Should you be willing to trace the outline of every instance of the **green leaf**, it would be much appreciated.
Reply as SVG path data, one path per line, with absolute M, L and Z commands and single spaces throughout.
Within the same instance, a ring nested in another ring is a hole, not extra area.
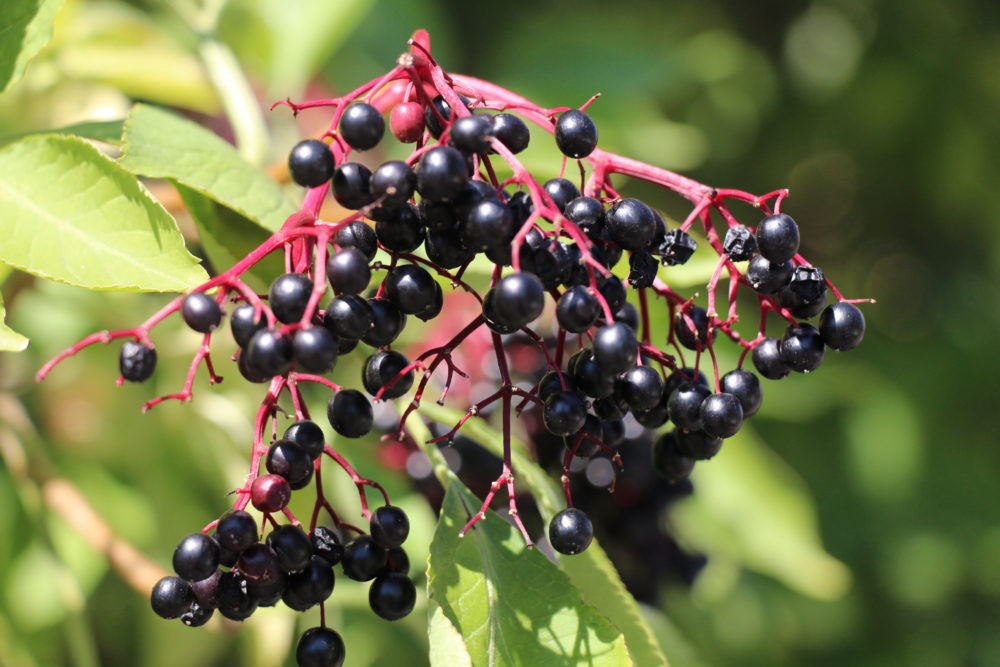
M 121 138 L 124 124 L 124 120 L 115 120 L 113 121 L 102 121 L 84 122 L 68 125 L 60 128 L 31 131 L 0 138 L 0 145 L 7 144 L 31 136 L 46 134 L 71 135 L 86 139 L 90 139 L 117 146 L 121 144 Z
M 4 93 L 20 80 L 28 63 L 51 39 L 54 19 L 62 4 L 62 0 L 5 0 L 0 5 L 0 94 Z
M 560 557 L 559 562 L 563 570 L 582 592 L 587 603 L 597 608 L 605 617 L 613 619 L 623 633 L 630 654 L 637 664 L 666 664 L 666 660 L 653 633 L 642 617 L 637 603 L 625 588 L 616 570 L 596 540 L 584 553 L 569 557 Z M 562 507 L 561 490 L 545 472 L 529 458 L 525 443 L 511 437 L 512 464 L 517 480 L 531 491 L 536 500 L 543 521 L 547 523 Z M 496 455 L 502 456 L 502 434 L 486 421 L 474 418 L 467 421 L 463 427 L 462 433 Z M 454 424 L 462 417 L 460 412 L 431 403 L 420 405 L 420 412 L 443 424 Z
M 124 168 L 147 177 L 171 179 L 207 196 L 271 231 L 277 230 L 296 209 L 287 199 L 279 186 L 262 171 L 245 161 L 234 147 L 207 129 L 160 108 L 141 104 L 134 106 L 125 125 L 123 156 L 119 162 Z
M 176 187 L 197 229 L 203 250 L 217 271 L 227 270 L 268 238 L 268 233 L 255 223 L 233 210 L 194 190 L 174 181 Z M 272 253 L 242 275 L 242 279 L 253 289 L 259 293 L 266 292 L 274 278 L 284 272 L 283 258 L 280 254 Z
M 431 665 L 446 665 L 450 667 L 471 667 L 472 662 L 461 635 L 444 613 L 441 607 L 433 600 L 429 600 L 428 609 L 428 625 L 429 653 Z
M 580 592 L 556 566 L 537 550 L 526 548 L 520 534 L 510 525 L 491 512 L 461 539 L 458 534 L 472 513 L 479 510 L 480 501 L 450 472 L 439 522 L 432 542 L 428 573 L 430 595 L 461 634 L 473 665 L 569 665 L 573 664 L 608 665 L 628 664 L 629 656 L 620 630 L 594 608 L 583 602 Z
M 183 291 L 206 280 L 207 275 L 187 249 L 175 222 L 134 177 L 86 142 L 75 137 L 41 136 L 25 139 L 0 150 L 0 239 L 0 260 L 35 275 L 86 288 L 140 291 Z
M 3 303 L 2 296 L 0 296 L 0 351 L 10 351 L 17 352 L 22 351 L 28 347 L 29 339 L 17 333 L 8 327 L 4 322 L 6 313 Z
M 735 564 L 773 577 L 796 591 L 820 599 L 836 599 L 845 594 L 852 578 L 847 567 L 824 550 L 820 541 L 815 508 L 804 483 L 793 470 L 758 438 L 750 427 L 744 426 L 737 435 L 727 440 L 723 452 L 708 465 L 697 465 L 692 475 L 699 492 L 675 505 L 670 513 L 675 535 L 687 546 L 710 555 L 710 564 L 696 585 L 711 590 L 713 562 L 721 572 Z

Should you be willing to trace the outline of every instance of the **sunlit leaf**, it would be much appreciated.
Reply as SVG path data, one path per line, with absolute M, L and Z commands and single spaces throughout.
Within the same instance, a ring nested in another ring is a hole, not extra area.
M 3 576 L 4 599 L 15 623 L 23 630 L 36 630 L 56 624 L 70 612 L 79 610 L 83 604 L 81 593 L 74 580 L 55 556 L 38 542 L 34 542 L 21 552 Z
M 461 539 L 458 534 L 471 515 L 479 509 L 480 501 L 456 478 L 449 473 L 446 494 L 431 549 L 429 572 L 429 593 L 462 636 L 473 664 L 536 665 L 568 664 L 625 665 L 629 658 L 620 630 L 594 608 L 584 602 L 580 592 L 555 565 L 536 549 L 526 549 L 521 535 L 509 524 L 491 512 Z
M 0 144 L 4 144 L 37 134 L 65 134 L 99 141 L 113 145 L 120 145 L 124 121 L 119 119 L 110 121 L 98 121 L 77 123 L 54 129 L 48 129 L 22 133 L 0 139 Z
M 23 140 L 0 150 L 0 260 L 35 275 L 87 288 L 147 291 L 182 291 L 204 281 L 208 276 L 187 250 L 174 220 L 132 176 L 85 141 L 73 137 L 41 136 Z
M 258 169 L 244 160 L 232 145 L 205 128 L 160 108 L 141 104 L 134 107 L 125 125 L 122 166 L 134 173 L 149 177 L 171 179 L 197 191 L 232 209 L 269 230 L 276 230 L 296 209 L 287 199 L 278 185 Z
M 671 518 L 677 538 L 694 550 L 710 554 L 710 559 L 722 559 L 773 577 L 801 593 L 822 599 L 834 599 L 843 595 L 850 584 L 851 574 L 847 567 L 824 550 L 820 540 L 815 507 L 800 477 L 754 434 L 751 428 L 744 426 L 740 433 L 727 440 L 721 453 L 708 464 L 699 464 L 692 475 L 698 492 L 673 507 Z M 711 585 L 707 571 L 697 585 Z
M 0 5 L 0 95 L 22 78 L 28 62 L 51 40 L 53 22 L 58 11 L 62 5 L 62 0 L 5 0 Z
M 4 322 L 6 314 L 2 298 L 0 294 L 0 351 L 13 351 L 15 352 L 25 350 L 29 342 L 27 338 L 9 328 Z
M 460 667 L 471 666 L 472 662 L 461 635 L 452 623 L 443 612 L 442 608 L 434 600 L 430 600 L 428 606 L 428 636 L 430 647 L 430 661 L 432 665 L 446 665 L 450 667 Z

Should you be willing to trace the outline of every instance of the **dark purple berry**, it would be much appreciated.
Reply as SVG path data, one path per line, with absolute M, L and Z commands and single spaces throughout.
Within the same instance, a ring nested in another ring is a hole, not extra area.
M 187 581 L 173 576 L 168 576 L 159 580 L 152 589 L 150 600 L 152 608 L 156 614 L 165 619 L 178 618 L 189 609 L 194 599 L 194 595 L 190 585 Z
M 421 157 L 416 169 L 417 177 L 417 190 L 422 196 L 435 201 L 447 201 L 452 200 L 460 194 L 468 178 L 465 160 L 461 153 L 455 149 L 447 146 L 438 146 L 431 149 Z
M 772 337 L 766 337 L 754 347 L 751 358 L 755 368 L 763 377 L 773 380 L 779 380 L 789 375 L 790 369 L 782 359 L 779 339 Z
M 210 576 L 217 568 L 219 564 L 219 546 L 215 539 L 202 533 L 193 533 L 184 538 L 175 549 L 172 562 L 175 571 L 179 576 L 188 581 L 200 581 Z
M 679 451 L 684 455 L 697 461 L 710 459 L 720 450 L 723 442 L 721 438 L 709 435 L 700 429 L 692 430 L 677 429 L 674 433 Z
M 192 330 L 202 333 L 210 333 L 221 323 L 222 313 L 221 308 L 215 300 L 200 291 L 188 295 L 183 299 L 181 309 L 182 318 Z
M 688 349 L 697 350 L 699 346 L 704 347 L 708 341 L 709 318 L 706 310 L 697 306 L 693 306 L 686 311 L 677 313 L 674 323 L 674 331 L 679 343 Z M 712 335 L 713 343 L 717 332 L 713 328 Z
M 151 376 L 155 369 L 157 358 L 156 350 L 136 341 L 126 341 L 121 348 L 119 359 L 119 366 L 122 377 L 131 382 L 143 382 Z
M 569 436 L 580 430 L 583 426 L 587 415 L 586 406 L 582 398 L 574 392 L 562 391 L 557 391 L 546 399 L 543 408 L 543 421 L 549 432 L 558 436 Z
M 286 324 L 297 323 L 303 316 L 313 290 L 313 282 L 308 276 L 297 273 L 289 273 L 278 277 L 271 285 L 269 293 L 269 300 L 272 311 L 279 321 Z
M 368 150 L 377 145 L 383 136 L 385 128 L 385 122 L 381 113 L 373 106 L 364 102 L 360 102 L 347 107 L 340 120 L 339 129 L 341 137 L 353 148 L 360 150 Z
M 575 184 L 567 179 L 563 178 L 553 178 L 545 182 L 543 188 L 552 200 L 559 212 L 563 213 L 570 202 L 580 197 L 580 192 Z
M 238 555 L 245 549 L 258 541 L 257 523 L 250 514 L 241 510 L 231 510 L 221 516 L 216 526 L 214 536 L 220 547 Z
M 377 251 L 377 237 L 375 231 L 363 221 L 357 220 L 340 229 L 334 237 L 334 242 L 342 249 L 348 247 L 354 247 L 362 251 L 369 262 L 373 260 Z
M 362 338 L 363 342 L 374 347 L 380 347 L 391 344 L 402 331 L 406 321 L 406 315 L 399 310 L 394 304 L 383 298 L 368 299 L 368 305 L 373 314 L 372 325 Z
M 368 581 L 374 578 L 385 566 L 387 562 L 386 548 L 380 545 L 370 536 L 364 535 L 345 545 L 342 556 L 341 562 L 345 576 L 357 581 Z
M 623 374 L 619 379 L 617 385 L 617 390 L 632 410 L 642 411 L 652 409 L 660 400 L 663 390 L 663 382 L 659 372 L 649 366 L 636 366 Z
M 409 521 L 404 511 L 400 507 L 387 505 L 377 508 L 372 514 L 370 521 L 370 535 L 379 544 L 385 547 L 398 547 L 402 545 L 409 533 Z
M 574 508 L 568 508 L 555 515 L 549 523 L 548 534 L 550 543 L 555 550 L 566 555 L 574 555 L 583 552 L 590 544 L 593 538 L 593 528 L 589 517 L 581 510 Z
M 825 347 L 819 330 L 809 324 L 800 324 L 796 326 L 789 326 L 781 340 L 780 347 L 780 357 L 782 362 L 793 371 L 801 373 L 808 373 L 817 369 L 821 364 L 825 355 Z
M 490 291 L 494 294 L 494 304 L 496 316 L 501 323 L 517 328 L 524 326 L 540 316 L 544 309 L 545 301 L 544 289 L 540 281 L 534 275 L 522 272 L 510 274 L 501 279 Z
M 286 479 L 292 485 L 310 477 L 314 469 L 313 459 L 304 448 L 292 441 L 282 439 L 275 442 L 269 447 L 265 460 L 265 466 L 269 473 L 278 475 Z
M 746 272 L 746 278 L 752 289 L 761 294 L 770 294 L 780 291 L 789 283 L 793 272 L 793 267 L 790 261 L 775 263 L 770 262 L 765 256 L 759 254 L 750 259 Z
M 455 147 L 467 153 L 484 153 L 490 146 L 490 142 L 493 136 L 492 120 L 489 116 L 476 114 L 457 119 L 453 122 L 449 133 L 450 141 Z
M 493 116 L 491 123 L 492 134 L 512 153 L 516 154 L 521 152 L 528 146 L 530 138 L 529 127 L 518 117 L 504 112 Z
M 863 314 L 855 305 L 845 302 L 839 302 L 826 307 L 821 316 L 819 322 L 819 330 L 823 342 L 832 349 L 842 351 L 853 349 L 862 341 L 865 331 L 865 320 Z
M 363 384 L 366 390 L 374 396 L 382 389 L 382 399 L 388 400 L 400 397 L 408 391 L 412 385 L 414 373 L 412 369 L 400 376 L 401 372 L 409 365 L 409 361 L 400 353 L 394 350 L 377 352 L 369 357 L 366 361 L 363 372 Z
M 332 189 L 335 200 L 343 207 L 354 210 L 360 209 L 373 203 L 374 199 L 370 192 L 370 186 L 371 172 L 366 166 L 352 162 L 345 162 L 336 168 L 332 181 Z
M 338 342 L 326 327 L 306 327 L 295 333 L 292 341 L 293 355 L 298 368 L 313 374 L 324 374 L 332 371 L 338 356 Z
M 653 442 L 651 449 L 652 465 L 654 470 L 662 477 L 672 484 L 688 478 L 695 465 L 695 460 L 681 453 L 677 446 L 675 433 L 671 431 L 663 434 Z
M 340 540 L 335 532 L 323 526 L 318 526 L 314 529 L 310 538 L 312 554 L 323 559 L 331 566 L 336 565 L 341 561 L 343 554 L 343 547 Z
M 712 394 L 703 401 L 700 408 L 701 418 L 701 427 L 708 435 L 724 439 L 730 437 L 740 430 L 744 417 L 741 404 L 738 398 L 732 394 L 722 392 Z
M 557 145 L 562 153 L 569 157 L 578 159 L 586 157 L 591 154 L 597 145 L 598 133 L 595 123 L 587 114 L 582 111 L 574 109 L 561 114 L 555 125 L 555 136 Z
M 329 256 L 326 263 L 327 278 L 331 286 L 335 291 L 345 294 L 358 295 L 369 285 L 371 274 L 366 255 L 357 248 L 348 246 Z
M 634 332 L 626 324 L 615 322 L 598 328 L 594 334 L 592 349 L 596 363 L 605 373 L 616 375 L 627 370 L 635 365 L 638 352 L 638 344 Z
M 282 439 L 290 440 L 301 446 L 307 453 L 310 457 L 314 459 L 322 454 L 324 447 L 325 437 L 321 427 L 311 420 L 299 420 L 290 425 L 286 430 Z
M 781 264 L 789 260 L 797 253 L 800 239 L 797 224 L 790 216 L 783 214 L 775 214 L 764 219 L 757 228 L 756 237 L 758 252 L 774 264 Z
M 234 340 L 239 347 L 243 348 L 247 347 L 251 338 L 256 332 L 266 328 L 266 319 L 262 312 L 257 316 L 255 306 L 251 304 L 244 304 L 235 308 L 231 314 L 230 319 L 231 330 Z
M 762 390 L 758 377 L 751 372 L 741 369 L 735 369 L 722 376 L 720 383 L 722 391 L 736 396 L 741 405 L 744 420 L 757 413 L 762 403 Z
M 338 633 L 328 627 L 314 627 L 306 631 L 299 640 L 296 649 L 296 659 L 299 667 L 339 667 L 343 664 L 345 657 L 345 647 L 342 639 Z
M 333 175 L 335 167 L 335 160 L 327 144 L 321 141 L 313 139 L 308 139 L 300 142 L 290 152 L 288 160 L 288 168 L 293 180 L 302 187 L 315 188 L 330 180 Z
M 643 250 L 652 239 L 656 231 L 656 221 L 652 210 L 644 203 L 636 199 L 626 198 L 613 205 L 607 213 L 606 220 L 606 228 L 612 240 L 622 248 L 631 251 Z
M 294 358 L 292 344 L 289 336 L 280 336 L 276 330 L 262 329 L 252 336 L 246 350 L 246 360 L 252 370 L 259 375 L 268 378 L 286 373 L 291 367 Z
M 339 435 L 350 438 L 359 438 L 369 434 L 373 424 L 373 412 L 371 404 L 361 392 L 351 389 L 341 389 L 329 400 L 327 414 L 332 427 Z
M 574 286 L 567 290 L 559 299 L 556 306 L 556 316 L 560 326 L 567 331 L 574 333 L 581 333 L 587 330 L 595 323 L 600 311 L 600 307 L 596 297 L 591 294 L 588 288 L 583 286 Z
M 701 428 L 701 404 L 711 394 L 710 390 L 700 384 L 687 384 L 679 387 L 672 392 L 667 404 L 669 418 L 679 429 L 694 430 Z
M 331 300 L 327 306 L 324 315 L 323 325 L 340 340 L 359 340 L 371 329 L 374 318 L 374 313 L 367 300 L 357 295 L 342 295 Z
M 292 491 L 288 482 L 285 478 L 275 474 L 259 475 L 251 485 L 251 502 L 255 508 L 264 513 L 271 513 L 281 511 L 289 502 Z
M 301 571 L 308 565 L 313 555 L 311 541 L 302 528 L 296 525 L 285 524 L 274 529 L 267 537 L 266 543 L 275 555 L 280 566 L 284 571 L 289 573 Z
M 402 205 L 410 199 L 416 189 L 417 178 L 416 174 L 410 165 L 400 160 L 389 160 L 378 166 L 372 174 L 369 186 L 370 192 L 376 203 L 380 205 L 391 209 Z
M 391 572 L 379 575 L 373 582 L 369 590 L 369 600 L 372 610 L 379 616 L 389 621 L 397 620 L 406 616 L 413 610 L 416 598 L 416 591 L 413 583 L 405 574 Z

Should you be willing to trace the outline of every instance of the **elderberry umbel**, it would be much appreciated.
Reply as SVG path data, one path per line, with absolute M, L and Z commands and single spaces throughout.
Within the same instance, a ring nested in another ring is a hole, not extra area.
M 518 513 L 510 451 L 512 415 L 534 419 L 536 454 L 543 459 L 548 442 L 558 443 L 567 509 L 552 518 L 546 538 L 554 549 L 569 556 L 587 549 L 596 528 L 584 510 L 572 504 L 573 461 L 591 460 L 612 489 L 629 419 L 658 432 L 647 455 L 666 485 L 682 484 L 697 461 L 711 458 L 762 405 L 762 381 L 817 371 L 828 349 L 847 350 L 857 346 L 864 334 L 864 315 L 799 253 L 800 227 L 781 207 L 788 194 L 783 188 L 762 195 L 712 187 L 601 149 L 592 99 L 577 107 L 543 107 L 492 83 L 445 72 L 430 54 L 427 34 L 419 30 L 393 69 L 342 97 L 305 103 L 279 102 L 297 113 L 329 113 L 328 131 L 293 147 L 287 163 L 293 180 L 306 189 L 302 206 L 274 235 L 241 260 L 132 329 L 94 334 L 62 353 L 38 373 L 43 378 L 59 361 L 96 342 L 125 339 L 120 358 L 121 380 L 140 382 L 151 376 L 157 360 L 150 330 L 176 311 L 202 337 L 182 391 L 146 403 L 190 399 L 196 371 L 204 363 L 212 383 L 220 381 L 210 351 L 225 316 L 239 352 L 232 359 L 243 378 L 267 386 L 255 419 L 249 475 L 230 512 L 178 545 L 175 576 L 159 582 L 150 598 L 156 613 L 198 626 L 216 611 L 230 619 L 246 619 L 257 607 L 282 603 L 298 611 L 325 604 L 334 591 L 336 568 L 350 580 L 368 582 L 373 611 L 389 621 L 408 614 L 416 600 L 402 544 L 409 524 L 378 482 L 363 476 L 337 451 L 338 438 L 363 438 L 373 429 L 373 401 L 398 401 L 397 441 L 410 441 L 407 418 L 425 419 L 439 442 L 453 442 L 468 419 L 495 419 L 502 436 L 503 458 L 481 506 L 461 532 L 471 530 L 505 488 L 512 520 L 530 547 L 534 542 Z M 691 212 L 678 225 L 647 202 L 620 194 L 612 181 L 624 174 L 688 199 Z M 340 469 L 358 490 L 362 521 L 349 521 L 334 512 L 318 482 L 327 466 Z M 297 649 L 300 664 L 340 664 L 345 647 L 336 631 L 319 626 L 305 632 Z M 697 253 L 714 257 L 715 269 L 699 304 L 667 283 Z M 286 268 L 262 298 L 243 281 L 246 272 L 272 253 L 283 255 Z M 435 425 L 420 409 L 431 388 L 467 414 L 455 425 Z M 533 173 L 517 157 L 539 141 L 554 142 L 564 157 L 544 173 Z M 311 420 L 301 384 L 324 387 L 333 441 Z M 390 140 L 413 146 L 408 158 L 367 167 L 355 156 Z M 528 381 L 508 347 L 515 339 L 535 350 L 543 364 Z M 343 386 L 327 378 L 350 353 L 357 356 L 363 371 Z M 287 507 L 295 492 L 316 497 L 312 517 L 303 524 Z M 473 404 L 458 379 L 494 382 L 497 390 Z M 735 368 L 719 369 L 715 348 L 725 341 L 740 352 Z M 335 221 L 319 219 L 320 207 L 329 194 L 347 211 Z M 294 421 L 278 439 L 279 398 L 290 398 Z M 472 262 L 489 266 L 489 281 L 478 282 L 465 272 Z M 471 311 L 449 306 L 460 291 L 477 304 Z M 495 360 L 496 375 L 478 377 L 484 355 Z M 384 502 L 373 512 L 366 492 L 375 490 Z M 671 323 L 666 332 L 650 329 L 657 320 Z M 756 374 L 743 367 L 749 355 Z

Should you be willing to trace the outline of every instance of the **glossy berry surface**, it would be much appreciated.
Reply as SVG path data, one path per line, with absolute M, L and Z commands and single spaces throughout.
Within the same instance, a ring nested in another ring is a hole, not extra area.
M 230 316 L 230 326 L 232 335 L 235 342 L 242 348 L 246 348 L 250 340 L 255 333 L 260 330 L 266 328 L 266 319 L 262 313 L 257 314 L 255 306 L 250 304 L 242 304 L 234 309 Z
M 637 366 L 624 373 L 618 381 L 617 390 L 632 410 L 647 410 L 653 408 L 659 401 L 663 391 L 663 382 L 661 376 L 652 366 Z
M 722 376 L 720 383 L 722 391 L 736 396 L 740 403 L 743 413 L 743 418 L 746 419 L 757 413 L 762 403 L 763 395 L 759 379 L 751 372 L 741 369 L 735 369 Z
M 311 420 L 299 420 L 289 426 L 283 435 L 283 439 L 292 441 L 302 447 L 310 457 L 314 459 L 322 454 L 324 446 L 325 437 L 321 427 Z
M 656 221 L 652 211 L 646 204 L 636 199 L 626 198 L 612 206 L 606 214 L 606 228 L 612 240 L 622 248 L 631 251 L 643 250 L 653 238 L 656 231 Z
M 584 158 L 592 153 L 597 144 L 598 138 L 598 133 L 596 125 L 590 116 L 579 110 L 569 110 L 560 115 L 555 128 L 555 136 L 557 145 L 564 154 L 571 158 Z
M 339 129 L 341 137 L 353 148 L 360 150 L 367 150 L 376 146 L 384 135 L 385 123 L 381 113 L 373 106 L 363 102 L 350 105 L 344 112 L 340 120 Z
M 562 391 L 556 391 L 544 401 L 543 418 L 545 426 L 552 434 L 559 436 L 569 436 L 580 430 L 583 426 L 587 415 L 586 407 L 582 398 L 574 392 Z
M 329 372 L 334 368 L 338 355 L 338 346 L 337 342 L 329 330 L 323 327 L 308 327 L 295 332 L 292 341 L 293 356 L 299 369 L 313 374 L 324 374 Z
M 370 522 L 370 535 L 380 545 L 384 547 L 399 547 L 404 543 L 409 533 L 409 521 L 404 511 L 400 507 L 387 505 L 377 508 L 372 514 Z
M 293 362 L 293 347 L 289 336 L 281 336 L 275 330 L 263 329 L 253 335 L 246 350 L 248 363 L 255 372 L 266 378 L 283 374 L 289 370 Z
M 269 447 L 265 459 L 265 465 L 268 472 L 283 477 L 292 485 L 309 477 L 313 470 L 313 460 L 303 447 L 290 440 L 278 440 Z
M 710 391 L 704 386 L 697 384 L 686 384 L 676 389 L 671 393 L 667 406 L 668 414 L 671 422 L 681 429 L 694 430 L 701 428 L 701 407 L 704 400 L 710 395 Z
M 530 274 L 524 273 L 515 273 L 504 277 L 492 288 L 496 317 L 503 323 L 515 328 L 520 328 L 540 316 L 544 308 L 545 302 L 544 288 L 538 278 Z
M 329 399 L 327 412 L 329 421 L 335 432 L 345 437 L 352 438 L 359 438 L 368 434 L 373 424 L 373 413 L 371 403 L 361 392 L 353 389 L 342 389 Z
M 219 545 L 211 536 L 200 533 L 193 533 L 181 540 L 174 552 L 172 561 L 174 570 L 180 577 L 188 581 L 199 581 L 208 577 L 215 571 L 219 564 Z
M 638 349 L 638 343 L 632 330 L 626 324 L 618 322 L 599 327 L 594 335 L 592 347 L 595 361 L 602 370 L 612 375 L 624 372 L 635 365 Z
M 159 580 L 152 589 L 150 600 L 153 611 L 162 618 L 168 619 L 177 618 L 187 611 L 194 600 L 194 596 L 189 583 L 177 577 L 168 576 Z
M 450 141 L 458 149 L 468 153 L 483 153 L 489 148 L 493 133 L 491 117 L 476 114 L 456 119 L 450 128 Z
M 374 298 L 367 301 L 372 314 L 372 323 L 361 339 L 372 347 L 381 347 L 392 343 L 402 331 L 406 321 L 406 315 L 394 304 L 383 298 Z
M 416 598 L 416 591 L 413 583 L 405 574 L 390 572 L 378 576 L 372 583 L 369 590 L 369 601 L 371 609 L 379 616 L 387 620 L 397 620 L 406 616 L 413 610 Z
M 315 188 L 330 180 L 335 168 L 335 161 L 329 147 L 324 142 L 313 139 L 307 139 L 297 144 L 289 154 L 288 167 L 291 177 L 298 185 L 309 188 Z
M 409 365 L 409 361 L 400 353 L 394 350 L 377 352 L 366 360 L 363 372 L 363 383 L 366 390 L 374 396 L 381 391 L 382 398 L 387 399 L 397 398 L 408 392 L 413 382 L 413 373 L 412 369 L 401 375 L 402 371 Z
M 583 552 L 590 544 L 593 538 L 593 526 L 587 514 L 577 508 L 567 508 L 555 515 L 550 522 L 548 528 L 549 542 L 557 552 L 567 555 L 574 555 Z
M 559 323 L 562 328 L 572 333 L 582 333 L 591 327 L 595 322 L 600 312 L 600 307 L 596 297 L 592 295 L 587 287 L 578 285 L 567 290 L 559 299 L 556 306 L 556 316 Z
M 721 438 L 729 438 L 739 431 L 744 417 L 741 404 L 737 396 L 724 392 L 712 394 L 705 398 L 700 407 L 701 428 L 710 436 Z
M 832 349 L 839 351 L 850 350 L 858 346 L 864 337 L 865 329 L 865 320 L 863 314 L 855 305 L 845 302 L 839 302 L 826 307 L 820 316 L 819 325 L 819 332 L 824 343 Z
M 364 165 L 353 162 L 345 162 L 336 168 L 332 181 L 333 196 L 340 205 L 346 208 L 354 210 L 360 209 L 374 202 L 374 198 L 370 192 L 371 171 Z
M 258 536 L 256 522 L 250 514 L 241 510 L 232 510 L 222 515 L 216 526 L 214 536 L 220 547 L 234 553 L 238 554 L 257 541 Z
M 197 292 L 188 295 L 182 300 L 181 313 L 186 324 L 193 330 L 200 333 L 210 333 L 221 323 L 222 313 L 221 309 L 216 301 L 204 293 Z
M 340 339 L 359 340 L 366 334 L 372 326 L 374 318 L 374 313 L 368 301 L 357 295 L 342 295 L 331 300 L 324 311 L 323 325 Z
M 517 116 L 506 113 L 500 113 L 493 116 L 491 123 L 492 134 L 509 150 L 514 154 L 519 153 L 529 146 L 530 134 L 528 126 Z
M 780 357 L 783 363 L 791 370 L 801 373 L 808 373 L 817 369 L 823 361 L 825 354 L 825 346 L 819 331 L 811 325 L 801 324 L 797 326 L 791 326 L 787 329 L 780 342 Z
M 565 178 L 553 178 L 545 182 L 543 189 L 549 196 L 560 212 L 564 212 L 567 205 L 572 201 L 580 197 L 580 192 L 576 185 L 571 181 Z
M 331 287 L 339 293 L 358 295 L 368 286 L 371 276 L 368 259 L 362 251 L 354 247 L 346 247 L 328 256 L 326 265 L 327 277 Z
M 286 572 L 297 572 L 307 568 L 313 556 L 310 538 L 301 527 L 289 524 L 276 527 L 267 537 L 266 544 L 274 554 L 280 567 Z
M 369 536 L 363 535 L 344 546 L 341 562 L 344 573 L 347 577 L 356 581 L 370 581 L 384 568 L 387 561 L 386 549 Z
M 122 346 L 119 357 L 119 368 L 123 378 L 131 382 L 142 382 L 150 378 L 156 368 L 157 355 L 154 349 L 136 341 L 126 341 Z
M 340 635 L 335 631 L 326 627 L 313 627 L 304 632 L 296 647 L 296 660 L 299 667 L 340 667 L 344 662 L 346 653 L 344 643 Z
M 251 503 L 258 510 L 266 513 L 277 512 L 286 507 L 291 497 L 292 490 L 287 480 L 279 475 L 273 474 L 259 475 L 251 485 Z
M 766 217 L 758 226 L 756 233 L 756 241 L 758 252 L 769 261 L 776 264 L 780 264 L 789 260 L 797 253 L 800 241 L 799 229 L 796 223 L 790 216 L 783 214 L 777 214 Z
M 313 282 L 308 276 L 297 273 L 288 273 L 278 277 L 271 285 L 269 292 L 269 304 L 276 318 L 281 322 L 287 324 L 298 322 L 303 316 L 313 289 Z
M 459 150 L 446 146 L 438 146 L 431 149 L 421 157 L 416 169 L 417 177 L 417 190 L 422 196 L 434 201 L 448 201 L 457 197 L 462 191 L 468 178 L 465 160 Z

